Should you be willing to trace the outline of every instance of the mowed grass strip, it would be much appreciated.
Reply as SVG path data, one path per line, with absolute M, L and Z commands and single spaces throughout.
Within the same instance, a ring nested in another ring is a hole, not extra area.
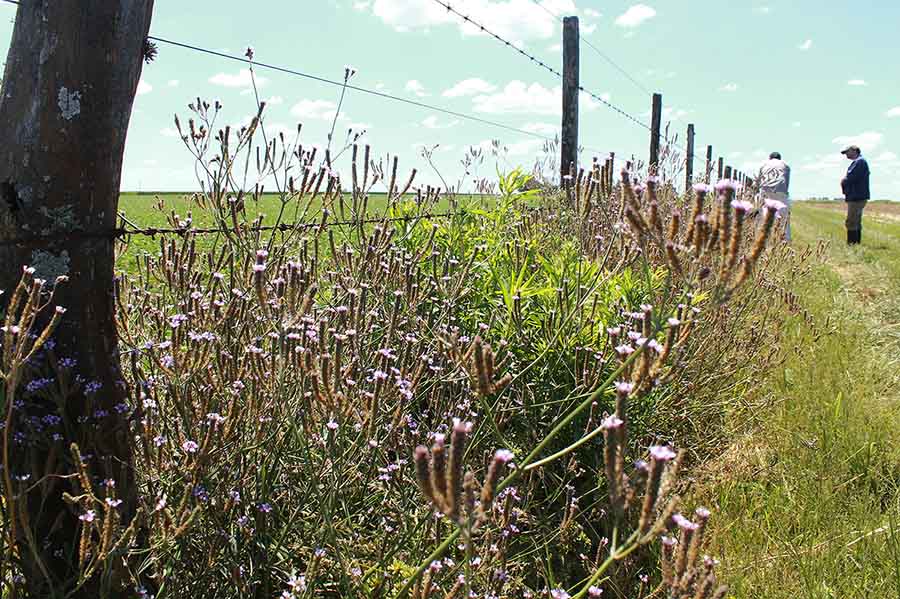
M 700 474 L 697 500 L 716 507 L 716 529 L 711 554 L 722 555 L 733 598 L 844 598 L 900 596 L 900 354 L 900 222 L 892 217 L 894 206 L 881 209 L 875 203 L 867 210 L 862 247 L 846 248 L 842 206 L 798 204 L 794 208 L 795 244 L 799 247 L 824 239 L 831 241 L 826 262 L 793 290 L 819 325 L 833 330 L 817 341 L 799 319 L 786 334 L 785 348 L 793 348 L 781 370 L 760 374 L 760 392 L 768 397 L 764 413 L 735 413 L 735 430 L 747 430 L 741 424 L 751 419 L 758 424 L 738 438 L 723 458 L 707 466 Z

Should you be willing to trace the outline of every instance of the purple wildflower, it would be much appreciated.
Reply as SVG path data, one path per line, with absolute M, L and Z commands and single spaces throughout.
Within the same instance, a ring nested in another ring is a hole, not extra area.
M 666 462 L 675 458 L 677 454 L 668 446 L 653 446 L 649 450 L 652 458 L 661 462 Z

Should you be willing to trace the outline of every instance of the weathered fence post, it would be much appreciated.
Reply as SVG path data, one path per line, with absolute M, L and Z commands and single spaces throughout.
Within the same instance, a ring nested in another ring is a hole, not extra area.
M 731 166 L 725 166 L 724 173 L 724 178 L 726 179 L 730 179 L 732 178 L 733 170 Z
M 145 57 L 153 56 L 147 42 L 154 0 L 81 0 L 77 2 L 22 2 L 18 5 L 0 98 L 0 137 L 5 142 L 0 167 L 4 201 L 0 202 L 0 241 L 9 242 L 47 231 L 45 239 L 0 244 L 0 289 L 7 289 L 0 302 L 7 302 L 26 265 L 35 268 L 34 276 L 52 285 L 57 276 L 70 276 L 53 301 L 68 310 L 53 335 L 56 355 L 77 363 L 65 377 L 85 384 L 67 384 L 58 416 L 67 423 L 54 446 L 15 447 L 16 472 L 30 477 L 28 490 L 15 497 L 19 523 L 15 540 L 25 580 L 23 589 L 27 597 L 99 598 L 100 573 L 78 586 L 81 569 L 70 549 L 78 547 L 79 509 L 63 500 L 63 492 L 75 492 L 68 475 L 78 470 L 69 457 L 69 443 L 78 443 L 94 479 L 113 481 L 122 504 L 118 510 L 122 526 L 127 526 L 136 512 L 137 496 L 132 463 L 130 417 L 125 406 L 126 390 L 120 362 L 115 307 L 116 283 L 114 279 L 115 234 L 125 140 Z
M 706 157 L 705 184 L 709 184 L 711 181 L 711 177 L 713 166 L 713 147 L 710 145 L 707 146 Z
M 719 180 L 723 179 L 724 175 L 724 160 L 723 156 L 718 158 L 717 179 Z
M 654 175 L 658 174 L 659 168 L 660 141 L 661 137 L 662 107 L 662 95 L 657 93 L 652 96 L 651 130 L 650 147 L 649 174 Z
M 687 154 L 686 158 L 685 189 L 686 193 L 692 187 L 693 182 L 695 139 L 695 124 L 689 124 L 687 130 Z
M 563 77 L 562 100 L 562 120 L 560 153 L 561 157 L 560 170 L 561 174 L 560 185 L 565 186 L 566 177 L 572 171 L 577 172 L 578 132 L 578 126 L 579 116 L 578 112 L 580 80 L 579 65 L 579 26 L 577 17 L 565 17 L 563 28 Z
M 615 171 L 615 152 L 610 152 L 609 159 L 608 184 L 610 190 L 612 190 L 613 186 Z

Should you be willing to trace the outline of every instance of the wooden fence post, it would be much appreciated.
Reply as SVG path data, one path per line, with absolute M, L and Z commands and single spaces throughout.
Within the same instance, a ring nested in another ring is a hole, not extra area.
M 724 173 L 724 178 L 726 179 L 730 179 L 732 178 L 733 170 L 731 166 L 725 166 Z
M 652 101 L 651 135 L 650 142 L 649 175 L 658 175 L 661 131 L 662 109 L 662 94 L 653 94 Z
M 579 67 L 579 24 L 577 17 L 565 17 L 563 28 L 563 74 L 561 138 L 560 153 L 561 157 L 560 170 L 561 174 L 560 185 L 565 187 L 566 181 L 565 176 L 577 171 L 578 133 L 578 106 L 580 82 Z
M 705 181 L 707 184 L 711 183 L 711 177 L 713 166 L 713 147 L 708 144 L 706 154 L 706 162 Z
M 608 184 L 610 191 L 613 189 L 613 185 L 615 172 L 615 152 L 610 152 L 609 159 Z
M 718 168 L 717 179 L 719 180 L 723 179 L 724 175 L 724 159 L 723 157 L 719 157 L 718 162 Z
M 687 130 L 687 148 L 685 181 L 685 192 L 687 193 L 690 189 L 693 183 L 694 163 L 695 139 L 695 124 L 689 124 Z

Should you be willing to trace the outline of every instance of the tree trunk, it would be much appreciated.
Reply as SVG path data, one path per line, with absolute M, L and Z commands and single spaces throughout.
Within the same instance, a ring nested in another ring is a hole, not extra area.
M 0 106 L 0 276 L 0 289 L 12 290 L 25 264 L 36 268 L 35 276 L 51 282 L 60 274 L 71 277 L 58 294 L 55 302 L 68 310 L 54 337 L 56 357 L 76 359 L 80 388 L 63 399 L 61 441 L 18 450 L 10 465 L 27 470 L 33 485 L 47 474 L 71 474 L 68 445 L 78 442 L 94 480 L 115 479 L 123 524 L 133 516 L 136 502 L 127 414 L 122 412 L 126 391 L 120 368 L 114 312 L 114 240 L 108 233 L 115 228 L 125 138 L 143 62 L 145 42 L 150 26 L 153 0 L 21 0 L 5 69 Z M 25 516 L 37 542 L 37 552 L 30 550 L 21 534 L 18 545 L 27 596 L 46 597 L 71 591 L 77 568 L 79 520 L 77 510 L 62 501 L 62 491 L 74 491 L 70 480 L 44 479 L 25 497 Z M 97 583 L 93 581 L 74 596 L 96 598 Z M 38 566 L 40 559 L 51 575 L 49 582 Z M 32 237 L 12 245 L 9 241 Z

